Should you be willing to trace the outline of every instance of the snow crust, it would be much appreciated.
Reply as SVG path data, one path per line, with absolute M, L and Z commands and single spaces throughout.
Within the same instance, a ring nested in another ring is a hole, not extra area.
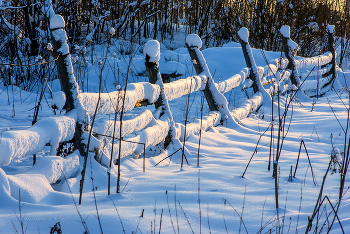
M 60 15 L 53 15 L 50 20 L 50 29 L 52 30 L 60 28 L 64 28 L 65 26 L 65 22 L 62 16 Z
M 312 80 L 308 80 L 304 81 L 302 86 L 301 88 L 307 95 L 312 96 L 321 95 L 327 92 L 331 89 L 332 86 L 331 85 L 325 86 L 327 84 L 332 81 L 332 75 L 328 76 L 329 77 L 322 78 L 322 74 L 318 74 L 314 73 L 310 75 L 313 75 L 320 78 L 318 79 Z M 335 82 L 335 85 L 333 86 L 337 86 L 337 79 L 333 82 Z M 325 69 L 326 71 L 324 72 L 327 72 L 327 70 Z
M 289 38 L 290 38 L 290 27 L 287 25 L 282 26 L 280 29 L 280 33 L 284 36 L 282 37 Z
M 263 77 L 267 77 L 272 76 L 278 71 L 278 67 L 273 64 L 270 64 L 268 65 L 264 67 L 263 66 L 264 74 L 263 72 Z
M 238 32 L 238 34 L 241 40 L 245 41 L 244 42 L 248 43 L 249 33 L 248 29 L 244 27 L 242 27 Z
M 55 155 L 59 142 L 68 141 L 72 139 L 74 135 L 76 124 L 76 115 L 74 111 L 73 111 L 64 116 L 58 116 L 45 118 L 39 121 L 34 125 L 26 130 L 11 131 L 3 132 L 2 134 L 2 138 L 0 142 L 0 148 L 2 149 L 2 153 L 0 155 L 0 164 L 5 165 L 11 162 L 14 158 L 18 158 L 28 154 L 32 154 L 36 153 L 44 148 L 47 143 L 50 143 L 51 147 L 50 155 Z
M 143 52 L 146 57 L 147 54 L 150 58 L 149 62 L 158 62 L 160 58 L 160 45 L 158 41 L 156 40 L 151 40 L 147 42 L 144 47 Z
M 200 37 L 196 34 L 189 34 L 186 38 L 186 42 L 189 47 L 195 46 L 193 47 L 201 48 L 202 46 L 202 41 Z

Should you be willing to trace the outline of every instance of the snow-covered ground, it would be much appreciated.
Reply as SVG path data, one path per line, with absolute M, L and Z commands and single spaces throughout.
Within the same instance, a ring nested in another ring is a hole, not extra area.
M 330 158 L 333 146 L 344 152 L 344 129 L 346 125 L 349 96 L 344 90 L 330 90 L 325 96 L 302 103 L 295 103 L 289 109 L 286 126 L 289 131 L 284 141 L 279 164 L 279 210 L 275 209 L 275 186 L 272 171 L 268 171 L 271 130 L 265 131 L 271 122 L 271 110 L 262 106 L 258 113 L 241 120 L 239 125 L 231 128 L 219 126 L 202 133 L 199 155 L 199 167 L 197 167 L 199 137 L 196 133 L 186 140 L 186 157 L 189 163 L 180 168 L 182 151 L 154 166 L 169 154 L 154 146 L 146 150 L 146 172 L 143 172 L 143 159 L 134 159 L 131 155 L 122 159 L 121 168 L 121 194 L 116 194 L 117 169 L 112 167 L 112 194 L 107 196 L 107 169 L 93 160 L 88 162 L 82 205 L 74 205 L 78 201 L 80 173 L 84 159 L 76 152 L 65 158 L 49 155 L 49 147 L 38 153 L 36 166 L 32 166 L 32 155 L 13 159 L 10 164 L 0 166 L 0 233 L 12 233 L 21 232 L 21 220 L 26 233 L 47 233 L 55 223 L 60 222 L 64 233 L 81 233 L 85 231 L 82 220 L 90 233 L 105 233 L 230 233 L 258 233 L 262 227 L 261 234 L 281 228 L 285 232 L 296 233 L 305 232 L 308 220 L 313 211 Z M 37 91 L 27 92 L 15 87 L 1 85 L 0 100 L 1 135 L 10 130 L 28 129 L 31 125 L 35 106 L 38 101 Z M 215 82 L 219 83 L 238 73 L 246 66 L 240 45 L 232 42 L 222 47 L 205 49 L 203 53 Z M 184 77 L 194 74 L 187 51 L 183 47 L 171 52 L 161 48 L 160 69 L 175 56 L 185 69 Z M 344 230 L 350 230 L 350 194 L 347 190 L 350 184 L 347 180 L 338 214 Z M 328 172 L 323 194 L 329 197 L 333 205 L 337 203 L 340 174 Z M 104 91 L 114 91 L 117 75 L 113 61 L 123 61 L 111 56 L 104 77 Z M 168 102 L 176 123 L 184 123 L 186 96 Z M 316 182 L 315 186 L 304 147 L 302 148 L 296 178 L 288 182 L 291 166 L 294 172 L 301 140 L 305 142 L 310 158 Z M 245 93 L 240 86 L 225 95 L 230 103 L 229 108 L 233 109 L 245 100 Z M 200 91 L 190 95 L 191 105 L 189 121 L 200 117 Z M 47 90 L 39 111 L 39 119 L 55 115 L 50 108 L 52 101 Z M 89 90 L 98 91 L 98 68 L 89 67 Z M 325 224 L 323 232 L 327 232 L 328 224 L 325 217 L 332 211 L 328 204 L 320 211 L 319 228 Z M 136 55 L 133 69 L 144 72 L 144 55 Z M 266 66 L 261 50 L 252 49 L 257 66 Z M 145 111 L 145 106 L 126 113 L 126 119 L 135 117 Z M 264 51 L 268 61 L 277 58 L 281 53 Z M 114 115 L 97 117 L 96 126 L 106 120 L 114 119 Z M 59 82 L 55 80 L 48 82 L 54 92 L 59 91 Z M 349 77 L 349 73 L 339 73 L 340 84 L 345 85 L 345 80 Z M 342 233 L 337 219 L 330 233 Z M 257 150 L 243 179 L 243 173 L 258 143 Z M 273 153 L 277 147 L 277 132 L 275 126 Z M 97 223 L 97 207 L 101 225 Z M 173 151 L 177 150 L 180 145 L 173 145 Z M 282 96 L 281 107 L 286 103 Z M 153 106 L 147 108 L 154 112 Z M 313 229 L 317 221 L 313 220 Z M 204 112 L 209 113 L 206 106 Z

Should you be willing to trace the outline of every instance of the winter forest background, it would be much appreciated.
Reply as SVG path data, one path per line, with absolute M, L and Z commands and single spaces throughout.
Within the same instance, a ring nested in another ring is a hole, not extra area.
M 347 171 L 350 160 L 350 141 L 348 130 L 350 126 L 350 49 L 350 1 L 340 0 L 142 0 L 131 1 L 111 0 L 66 0 L 0 0 L 0 233 L 256 233 L 350 233 L 350 198 Z
M 278 36 L 280 27 L 288 24 L 291 28 L 291 37 L 301 47 L 297 55 L 304 56 L 313 56 L 324 52 L 327 41 L 327 24 L 336 25 L 337 44 L 342 47 L 342 54 L 338 55 L 340 60 L 339 65 L 343 65 L 347 51 L 349 27 L 349 2 L 337 0 L 303 0 L 289 1 L 283 0 L 269 1 L 247 0 L 237 1 L 222 0 L 186 1 L 153 0 L 139 1 L 80 1 L 53 1 L 55 13 L 64 16 L 69 45 L 73 54 L 87 53 L 81 50 L 93 51 L 95 46 L 105 43 L 109 27 L 114 27 L 116 32 L 112 37 L 113 43 L 118 45 L 119 53 L 127 54 L 132 52 L 125 43 L 132 42 L 141 45 L 150 38 L 159 40 L 169 49 L 174 50 L 180 46 L 176 39 L 179 33 L 179 28 L 184 27 L 186 34 L 197 33 L 203 40 L 204 47 L 220 46 L 230 41 L 238 41 L 237 32 L 242 27 L 248 28 L 251 36 L 250 43 L 252 47 L 272 51 L 281 51 L 281 40 Z M 46 48 L 50 35 L 48 28 L 48 21 L 42 11 L 40 1 L 10 1 L 2 0 L 1 13 L 0 38 L 1 42 L 0 49 L 2 63 L 30 64 L 35 59 L 44 59 L 48 61 L 50 55 Z M 6 84 L 14 83 L 28 90 L 43 75 L 40 67 L 23 67 L 1 68 L 1 79 Z

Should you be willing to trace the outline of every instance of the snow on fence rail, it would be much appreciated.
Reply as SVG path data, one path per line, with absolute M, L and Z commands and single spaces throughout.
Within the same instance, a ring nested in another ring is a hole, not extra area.
M 160 92 L 160 87 L 157 85 L 144 82 L 139 83 L 132 83 L 128 85 L 126 92 L 125 100 L 124 105 L 124 111 L 128 111 L 132 110 L 139 101 L 148 100 L 149 103 L 154 103 L 158 99 Z M 122 99 L 124 95 L 124 90 L 107 93 L 100 93 L 100 102 L 97 114 L 111 114 L 116 112 L 120 112 L 123 104 Z M 89 114 L 94 114 L 99 98 L 99 93 L 81 93 L 77 96 L 84 110 Z
M 68 141 L 73 138 L 76 126 L 76 111 L 74 110 L 63 116 L 48 117 L 41 120 L 31 127 L 26 130 L 8 131 L 1 133 L 0 142 L 0 150 L 1 148 L 0 161 L 1 164 L 8 164 L 15 158 L 30 154 L 34 154 L 42 150 L 47 144 L 51 144 L 51 150 L 50 155 L 56 155 L 57 148 L 60 142 Z
M 113 141 L 102 143 L 101 136 L 111 137 L 115 131 L 114 139 L 125 137 L 134 132 L 139 131 L 138 135 L 122 142 L 121 158 L 131 154 L 139 155 L 145 147 L 153 146 L 163 141 L 168 135 L 170 129 L 174 128 L 173 138 L 182 140 L 199 131 L 202 124 L 202 131 L 218 124 L 224 119 L 227 112 L 218 109 L 209 113 L 209 115 L 204 117 L 202 123 L 198 120 L 185 126 L 179 123 L 172 123 L 172 118 L 166 117 L 158 118 L 159 110 L 152 114 L 148 109 L 133 120 L 123 121 L 122 136 L 119 135 L 120 122 L 108 121 L 102 123 L 94 129 L 97 144 L 92 144 L 98 148 L 105 148 L 99 157 L 102 164 L 108 165 L 108 159 L 107 155 L 113 144 L 115 150 L 112 156 L 113 162 L 117 160 L 119 152 Z M 211 84 L 210 73 L 201 53 L 197 48 L 196 52 L 197 60 L 194 64 L 198 75 L 163 84 L 144 82 L 129 84 L 127 90 L 100 94 L 100 102 L 97 114 L 109 114 L 121 111 L 123 103 L 122 99 L 125 93 L 124 111 L 132 110 L 135 106 L 152 104 L 158 101 L 162 93 L 165 100 L 170 101 L 193 92 L 206 90 Z M 14 158 L 36 153 L 44 148 L 47 143 L 51 145 L 51 155 L 55 154 L 59 143 L 71 140 L 74 136 L 78 117 L 77 108 L 62 116 L 45 118 L 26 130 L 2 132 L 0 140 L 0 146 L 2 150 L 0 157 L 0 164 L 7 164 Z M 239 107 L 229 112 L 230 117 L 240 120 L 259 107 L 266 98 L 266 93 L 270 97 L 276 89 L 276 84 L 280 85 L 280 91 L 283 92 L 289 89 L 287 80 L 293 72 L 290 59 L 283 58 L 272 60 L 266 67 L 256 67 L 253 56 L 248 52 L 250 63 L 250 67 L 242 69 L 240 73 L 234 75 L 221 83 L 214 83 L 215 89 L 222 94 L 239 86 L 248 78 L 252 78 L 252 71 L 256 69 L 258 90 L 253 97 L 245 102 Z M 325 68 L 328 63 L 334 66 L 335 52 L 331 51 L 319 56 L 308 58 L 303 58 L 296 60 L 294 69 L 305 70 L 311 70 L 315 67 L 324 67 L 307 75 L 325 75 L 329 76 L 319 81 L 313 80 L 304 82 L 304 90 L 327 85 L 334 75 L 330 73 L 329 66 Z M 77 98 L 85 114 L 93 114 L 99 99 L 99 93 L 79 93 Z M 195 47 L 199 48 L 201 41 L 191 35 L 187 42 L 189 51 Z M 273 83 L 278 77 L 279 81 L 265 90 L 262 83 Z M 220 101 L 214 100 L 214 102 L 227 103 L 226 99 Z M 244 40 L 247 44 L 244 49 L 250 49 L 249 44 Z M 157 57 L 159 52 L 152 52 Z M 304 71 L 301 77 L 305 79 Z M 211 95 L 215 99 L 219 96 Z M 272 77 L 268 82 L 267 77 Z M 143 146 L 137 143 L 145 144 Z M 70 79 L 74 78 L 73 74 Z

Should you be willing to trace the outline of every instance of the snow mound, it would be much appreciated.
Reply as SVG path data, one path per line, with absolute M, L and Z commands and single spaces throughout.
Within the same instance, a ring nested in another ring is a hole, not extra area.
M 41 174 L 19 174 L 17 175 L 8 175 L 8 180 L 10 185 L 11 191 L 11 196 L 16 199 L 25 202 L 34 203 L 38 203 L 44 198 L 54 191 L 47 180 L 45 176 Z M 19 193 L 20 190 L 20 195 Z
M 175 61 L 168 61 L 170 62 L 162 63 L 161 67 L 160 65 L 159 67 L 159 71 L 160 69 L 161 74 L 176 74 L 181 75 L 185 74 L 185 71 L 186 69 L 184 65 Z
M 11 189 L 8 177 L 4 171 L 0 167 L 0 189 L 1 205 L 1 209 L 5 208 L 6 206 L 10 207 L 14 207 L 16 204 L 18 207 L 18 201 L 17 201 L 11 197 Z
M 160 45 L 158 41 L 156 40 L 149 40 L 145 45 L 143 50 L 145 57 L 147 54 L 150 58 L 149 62 L 158 62 L 160 58 Z
M 62 109 L 64 106 L 66 102 L 66 97 L 64 92 L 63 91 L 59 91 L 57 92 L 53 95 L 53 97 L 52 104 L 56 106 L 59 110 L 63 110 Z
M 249 33 L 248 29 L 244 27 L 242 27 L 238 32 L 238 34 L 241 40 L 245 41 L 244 42 L 248 43 Z
M 240 43 L 237 43 L 232 41 L 230 42 L 229 42 L 225 44 L 222 45 L 222 47 L 241 47 Z
M 202 41 L 200 37 L 196 34 L 191 34 L 186 37 L 186 42 L 189 47 L 193 47 L 192 46 L 200 48 L 202 47 Z
M 59 181 L 64 181 L 64 177 L 69 178 L 74 176 L 78 172 L 80 168 L 79 161 L 79 155 L 73 154 L 65 158 L 54 156 L 43 157 L 27 172 L 24 174 L 41 174 L 45 176 L 47 180 L 50 184 L 55 183 Z
M 287 25 L 282 26 L 280 29 L 280 33 L 284 36 L 282 37 L 289 38 L 290 38 L 290 27 Z
M 167 50 L 163 54 L 165 61 L 174 61 L 184 64 L 185 62 L 185 56 L 182 54 Z
M 7 176 L 4 171 L 0 168 L 0 197 L 3 197 L 4 194 L 9 194 L 10 192 L 10 186 Z
M 52 30 L 60 28 L 64 28 L 65 26 L 65 22 L 62 16 L 60 15 L 55 15 L 51 17 L 50 22 L 50 29 Z

